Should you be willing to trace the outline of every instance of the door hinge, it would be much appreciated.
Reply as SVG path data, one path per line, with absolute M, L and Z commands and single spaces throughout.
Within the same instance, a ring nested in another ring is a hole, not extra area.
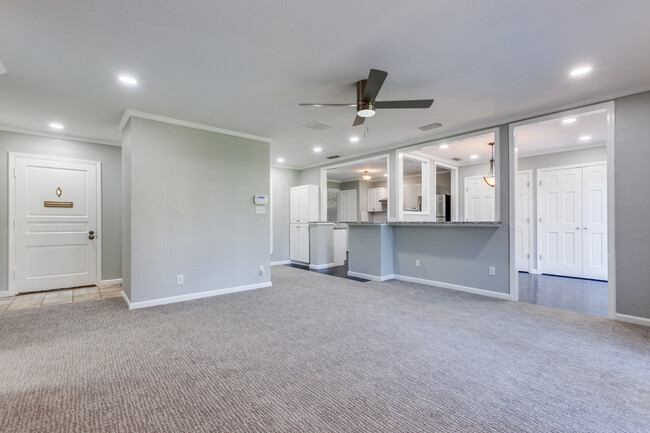
M 13 272 L 13 278 L 16 279 L 16 270 L 14 267 Z
M 13 228 L 15 229 L 17 225 L 16 226 L 16 221 L 14 218 L 13 223 Z
M 540 253 L 539 258 L 541 260 L 542 260 L 542 256 Z
M 527 259 L 530 259 L 530 254 L 527 254 Z
M 540 187 L 542 185 L 542 181 L 540 179 L 539 183 Z
M 530 186 L 530 182 L 527 182 L 527 186 L 529 187 Z
M 530 218 L 527 218 L 527 223 L 531 222 L 530 221 Z
M 13 177 L 16 178 L 16 168 L 13 168 Z

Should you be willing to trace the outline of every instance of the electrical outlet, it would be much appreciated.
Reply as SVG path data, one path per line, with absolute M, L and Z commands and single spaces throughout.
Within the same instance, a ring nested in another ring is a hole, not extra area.
M 264 206 L 255 206 L 255 213 L 258 214 L 265 214 L 266 207 Z
M 416 267 L 420 267 L 420 259 L 416 259 L 415 261 L 415 265 Z
M 259 273 L 260 275 L 264 275 L 265 273 L 265 268 L 262 264 L 259 268 Z
M 496 274 L 496 272 L 495 267 L 491 266 L 490 268 L 489 266 L 489 275 L 491 276 L 495 276 Z
M 178 274 L 177 277 L 177 284 L 180 285 L 184 284 L 184 275 L 182 274 Z

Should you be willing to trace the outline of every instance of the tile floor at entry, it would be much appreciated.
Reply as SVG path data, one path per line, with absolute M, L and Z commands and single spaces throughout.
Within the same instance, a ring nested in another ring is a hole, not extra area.
M 120 297 L 122 288 L 120 284 L 100 288 L 96 286 L 57 290 L 40 293 L 31 293 L 4 298 L 0 298 L 0 312 L 56 305 L 118 297 Z
M 604 281 L 575 278 L 550 275 L 539 275 L 519 272 L 519 291 L 520 301 L 602 317 L 608 317 L 608 283 Z

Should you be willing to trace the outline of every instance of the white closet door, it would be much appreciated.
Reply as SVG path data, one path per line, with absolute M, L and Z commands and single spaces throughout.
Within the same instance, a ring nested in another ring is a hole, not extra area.
M 568 169 L 546 170 L 540 172 L 540 178 L 539 193 L 541 198 L 538 211 L 541 218 L 541 258 L 540 262 L 543 273 L 577 277 L 582 277 L 582 168 L 569 168 Z
M 583 277 L 592 279 L 607 280 L 608 276 L 607 249 L 607 170 L 606 165 L 583 167 L 583 195 L 584 199 L 583 228 Z
M 530 245 L 531 217 L 530 212 L 531 182 L 531 172 L 519 172 L 516 177 L 515 192 L 515 257 L 517 271 L 530 272 Z
M 494 188 L 486 184 L 482 176 L 472 176 L 464 178 L 465 186 L 465 221 L 494 221 L 495 217 L 495 197 Z

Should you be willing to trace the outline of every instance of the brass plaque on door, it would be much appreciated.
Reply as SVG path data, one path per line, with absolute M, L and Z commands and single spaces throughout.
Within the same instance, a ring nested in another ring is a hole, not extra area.
M 64 202 L 48 201 L 44 201 L 44 207 L 59 208 L 73 208 L 73 202 Z

